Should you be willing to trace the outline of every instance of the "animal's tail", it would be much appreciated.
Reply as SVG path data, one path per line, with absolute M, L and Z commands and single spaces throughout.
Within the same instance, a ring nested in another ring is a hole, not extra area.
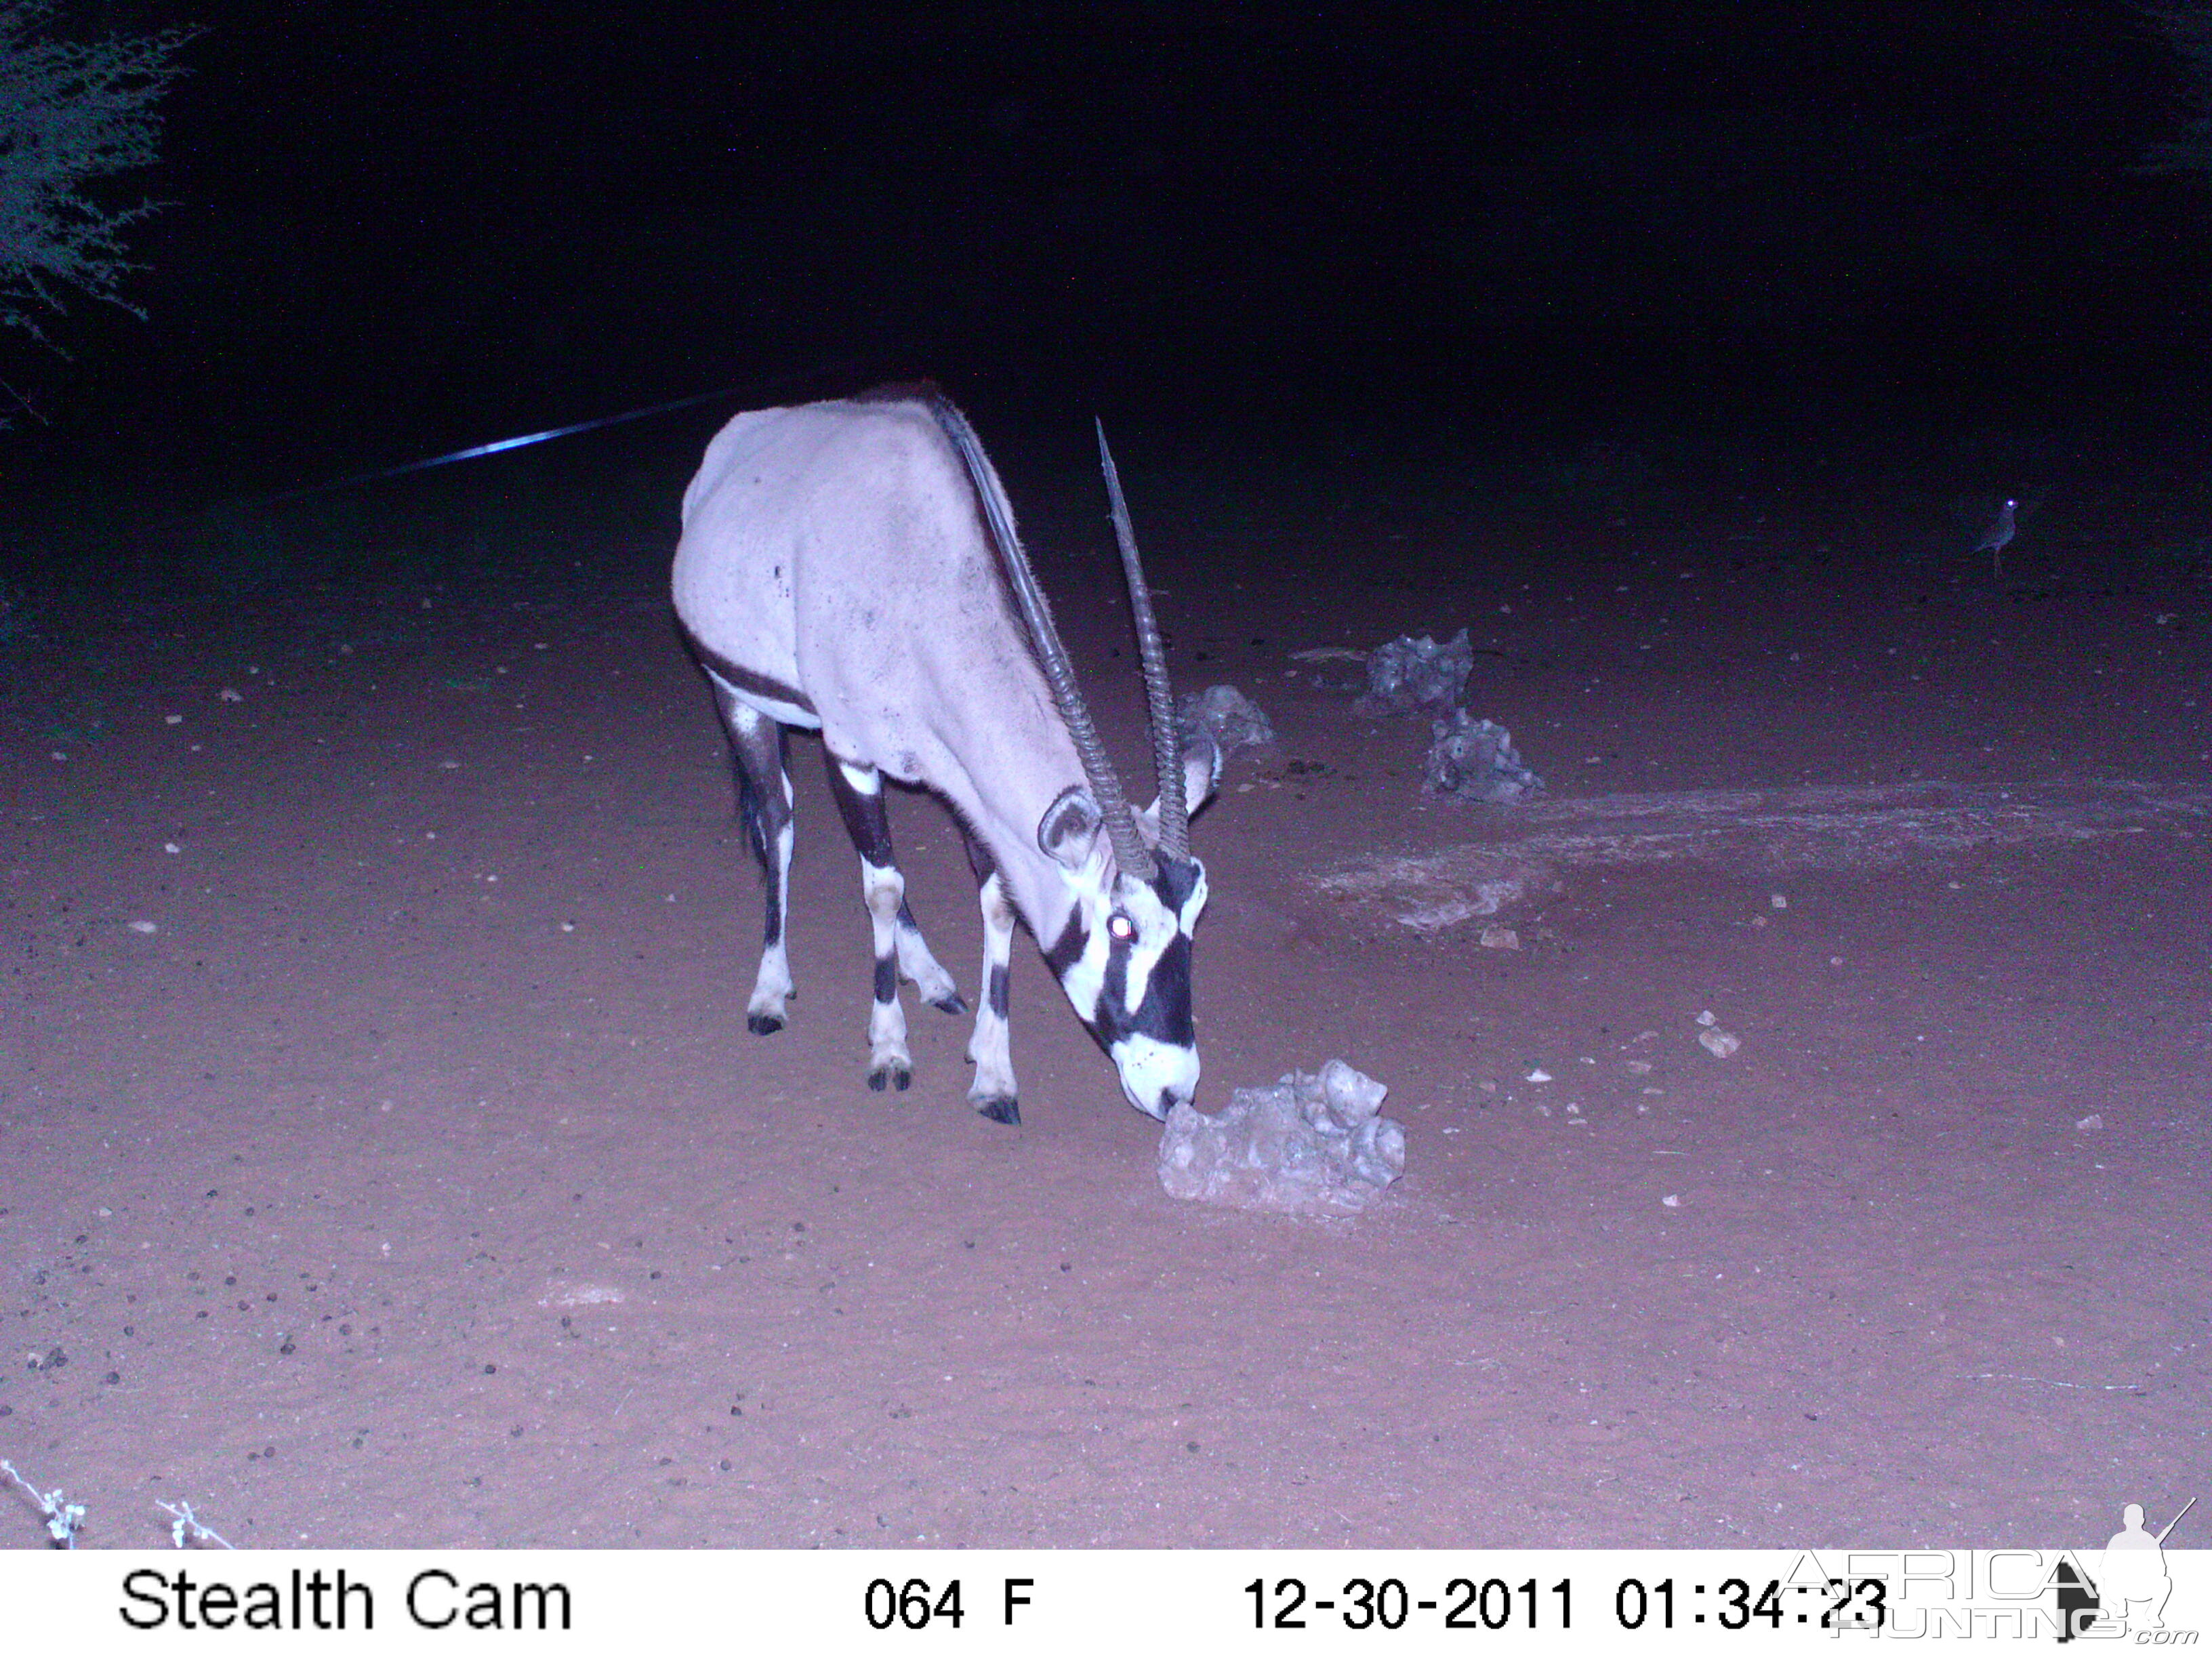
M 763 817 L 763 798 L 743 763 L 733 763 L 732 768 L 736 781 L 738 812 L 749 842 L 763 872 L 771 868 L 771 856 Z

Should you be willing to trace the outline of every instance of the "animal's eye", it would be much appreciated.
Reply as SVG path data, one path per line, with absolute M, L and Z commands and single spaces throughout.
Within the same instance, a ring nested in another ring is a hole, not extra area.
M 1133 921 L 1124 913 L 1116 911 L 1109 917 L 1108 928 L 1112 938 L 1125 944 L 1133 941 L 1138 933 Z

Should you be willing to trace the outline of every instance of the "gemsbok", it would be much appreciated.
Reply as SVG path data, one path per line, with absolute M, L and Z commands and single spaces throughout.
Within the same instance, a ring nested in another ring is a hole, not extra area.
M 968 1054 L 975 1069 L 968 1097 L 983 1115 L 1005 1124 L 1020 1121 L 1007 1027 L 1011 944 L 1017 918 L 1027 924 L 1081 1021 L 1112 1060 L 1129 1102 L 1156 1119 L 1193 1097 L 1200 1075 L 1191 1003 L 1191 936 L 1209 893 L 1204 868 L 1188 850 L 1189 815 L 1214 789 L 1222 757 L 1210 738 L 1179 738 L 1164 648 L 1115 470 L 1100 428 L 1101 459 L 1139 646 L 1160 795 L 1150 808 L 1133 809 L 1080 696 L 1072 663 L 1019 541 L 1003 488 L 963 415 L 930 385 L 738 415 L 713 440 L 686 493 L 672 582 L 676 614 L 709 682 L 732 745 L 740 809 L 766 882 L 765 944 L 747 1014 L 752 1033 L 780 1030 L 793 990 L 785 945 L 793 794 L 786 766 L 787 727 L 821 732 L 832 793 L 859 854 L 875 959 L 867 1084 L 908 1089 L 912 1068 L 897 985 L 902 974 L 933 1007 L 962 1014 L 966 1003 L 926 943 L 908 906 L 888 828 L 882 779 L 921 786 L 949 805 L 964 836 L 984 921 L 982 989 Z

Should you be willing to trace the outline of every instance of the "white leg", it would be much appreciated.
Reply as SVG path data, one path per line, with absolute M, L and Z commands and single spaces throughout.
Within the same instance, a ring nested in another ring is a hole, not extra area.
M 1018 1088 L 1011 1062 L 1008 1025 L 1011 951 L 1015 923 L 1014 910 L 1006 896 L 1001 878 L 994 872 L 980 884 L 979 899 L 984 926 L 983 990 L 967 1055 L 976 1068 L 969 1093 L 970 1101 L 983 1115 L 1009 1124 L 1018 1122 Z
M 896 939 L 899 971 L 915 988 L 925 1002 L 947 1013 L 958 1014 L 967 1010 L 952 975 L 936 961 L 910 912 L 902 904 L 897 914 Z
M 756 1034 L 774 1033 L 785 1024 L 787 1000 L 793 994 L 786 945 L 789 872 L 793 850 L 793 790 L 784 763 L 784 738 L 781 726 L 740 700 L 732 690 L 715 682 L 716 700 L 732 744 L 741 811 L 761 861 L 766 889 L 764 945 L 748 1009 L 748 1029 Z
M 856 766 L 832 758 L 832 790 L 862 861 L 865 884 L 871 868 L 888 869 L 896 878 L 897 873 L 883 798 L 881 775 L 875 768 Z M 935 960 L 908 908 L 903 903 L 902 882 L 900 901 L 894 905 L 897 970 L 919 989 L 924 1001 L 948 1013 L 963 1013 L 967 1010 L 951 975 Z M 883 954 L 881 938 L 878 938 L 878 957 Z
M 870 915 L 875 960 L 873 994 L 869 1024 L 870 1058 L 869 1088 L 881 1092 L 890 1085 L 902 1091 L 909 1086 L 913 1065 L 906 1045 L 906 1022 L 897 994 L 897 948 L 899 914 L 903 906 L 903 878 L 895 866 L 876 865 L 861 860 L 864 899 Z
M 789 971 L 783 918 L 787 916 L 788 880 L 794 832 L 789 817 L 790 786 L 787 776 L 782 781 L 787 806 L 784 820 L 775 834 L 770 848 L 775 868 L 769 877 L 773 895 L 775 932 L 763 948 L 752 995 L 748 1006 L 748 1027 L 756 1033 L 772 1032 L 785 1024 L 787 1001 L 795 990 Z

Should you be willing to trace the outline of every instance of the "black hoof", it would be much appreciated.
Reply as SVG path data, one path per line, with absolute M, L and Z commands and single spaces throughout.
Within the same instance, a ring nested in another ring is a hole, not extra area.
M 881 1093 L 893 1085 L 899 1092 L 906 1092 L 910 1088 L 911 1073 L 908 1068 L 889 1065 L 871 1070 L 866 1082 L 872 1091 Z
M 969 1006 L 963 996 L 956 990 L 942 999 L 932 1002 L 929 1006 L 949 1015 L 962 1016 L 969 1012 Z
M 1011 1097 L 995 1097 L 978 1103 L 976 1109 L 981 1115 L 993 1121 L 1006 1125 L 1018 1126 L 1021 1121 L 1017 1100 Z
M 769 1015 L 759 1014 L 749 1014 L 747 1021 L 747 1030 L 754 1035 L 768 1035 L 775 1033 L 782 1030 L 785 1023 L 781 1018 Z

